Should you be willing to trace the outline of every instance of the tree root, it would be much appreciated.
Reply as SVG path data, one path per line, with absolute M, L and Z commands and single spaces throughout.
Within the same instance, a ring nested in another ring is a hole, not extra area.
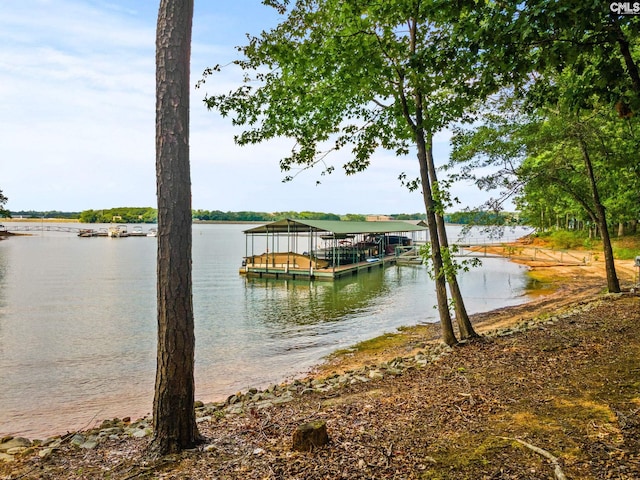
M 555 480 L 567 480 L 567 478 L 563 472 L 560 463 L 560 459 L 549 452 L 539 447 L 533 445 L 527 442 L 520 439 L 507 437 L 499 437 L 506 440 L 515 441 L 521 444 L 531 450 L 541 455 L 550 460 L 554 467 L 554 476 Z

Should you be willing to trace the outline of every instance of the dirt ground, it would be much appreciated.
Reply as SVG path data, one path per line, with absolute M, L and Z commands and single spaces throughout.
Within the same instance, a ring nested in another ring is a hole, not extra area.
M 335 393 L 312 392 L 286 404 L 239 414 L 216 415 L 198 425 L 205 442 L 199 448 L 152 462 L 144 459 L 148 439 L 129 438 L 103 442 L 94 450 L 82 450 L 65 443 L 54 455 L 41 459 L 36 448 L 10 463 L 0 463 L 0 479 L 152 479 L 475 479 L 640 479 L 640 296 L 628 291 L 635 281 L 633 262 L 620 262 L 617 269 L 627 293 L 606 295 L 602 262 L 594 261 L 588 265 L 534 265 L 531 273 L 540 283 L 540 292 L 528 303 L 473 316 L 473 324 L 484 337 L 459 347 L 423 368 L 410 368 L 385 378 L 345 386 Z M 332 358 L 313 373 L 321 378 L 429 350 L 439 342 L 439 326 L 418 326 Z M 325 420 L 330 443 L 305 453 L 291 449 L 291 436 L 297 426 L 311 420 Z

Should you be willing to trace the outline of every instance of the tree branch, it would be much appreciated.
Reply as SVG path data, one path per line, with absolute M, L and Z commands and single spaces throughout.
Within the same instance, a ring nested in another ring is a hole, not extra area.
M 516 438 L 504 437 L 499 437 L 505 440 L 515 441 L 521 444 L 527 448 L 550 460 L 554 467 L 554 478 L 557 480 L 568 480 L 564 473 L 560 465 L 560 459 L 549 452 L 539 447 L 533 445 L 525 441 Z

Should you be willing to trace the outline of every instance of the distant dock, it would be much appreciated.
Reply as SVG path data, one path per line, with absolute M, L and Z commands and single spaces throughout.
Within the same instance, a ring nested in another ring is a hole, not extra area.
M 142 227 L 136 226 L 130 231 L 126 225 L 119 225 L 111 227 L 104 227 L 96 229 L 73 227 L 69 227 L 61 225 L 35 224 L 29 225 L 22 225 L 10 226 L 0 225 L 0 235 L 10 235 L 15 233 L 30 232 L 51 232 L 74 233 L 79 237 L 83 238 L 102 237 L 122 238 L 131 237 L 157 237 L 157 228 L 152 228 L 145 232 Z

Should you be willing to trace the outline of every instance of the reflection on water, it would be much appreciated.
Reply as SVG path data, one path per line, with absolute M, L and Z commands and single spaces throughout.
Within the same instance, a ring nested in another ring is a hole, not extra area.
M 265 324 L 280 325 L 307 325 L 340 320 L 344 317 L 365 308 L 378 296 L 388 293 L 388 286 L 384 281 L 384 269 L 374 269 L 370 274 L 338 279 L 332 282 L 326 281 L 310 282 L 306 280 L 283 280 L 246 278 L 245 307 L 247 314 L 260 318 Z M 281 312 L 288 312 L 284 316 Z
M 148 237 L 120 239 L 96 238 L 81 239 L 69 234 L 48 232 L 44 235 L 13 237 L 0 243 L 0 436 L 10 434 L 37 437 L 88 427 L 108 417 L 140 416 L 150 412 L 153 395 L 156 339 L 155 274 L 156 239 Z M 195 225 L 193 239 L 193 286 L 196 338 L 196 396 L 204 401 L 217 400 L 244 388 L 265 386 L 304 372 L 330 352 L 403 326 L 436 320 L 432 282 L 423 266 L 393 267 L 331 282 L 296 280 L 248 279 L 237 274 L 245 247 L 242 231 L 247 225 Z M 459 280 L 471 313 L 521 302 L 526 280 L 523 268 L 500 259 L 485 260 L 483 267 L 463 275 Z

